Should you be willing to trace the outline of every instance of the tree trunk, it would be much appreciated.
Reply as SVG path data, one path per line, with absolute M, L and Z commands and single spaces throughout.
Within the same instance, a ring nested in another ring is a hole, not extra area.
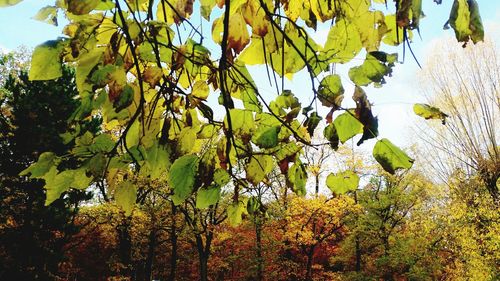
M 206 241 L 204 245 L 203 241 L 202 236 L 199 234 L 196 235 L 196 241 L 198 253 L 199 261 L 200 281 L 208 281 L 208 261 L 210 254 L 211 241 L 214 234 L 210 233 L 209 232 L 205 238 Z
M 319 192 L 319 175 L 316 175 L 315 178 L 315 196 L 318 196 Z
M 208 279 L 208 257 L 204 254 L 200 254 L 199 257 L 199 263 L 200 277 L 200 281 L 207 281 Z
M 177 208 L 172 202 L 172 224 L 170 232 L 171 250 L 170 268 L 170 272 L 167 280 L 172 281 L 174 281 L 176 277 L 176 273 L 178 254 L 178 247 L 177 240 L 178 240 L 176 224 L 175 218 L 177 210 Z
M 121 222 L 117 227 L 119 248 L 119 252 L 120 262 L 125 266 L 124 270 L 120 274 L 127 277 L 132 277 L 131 253 L 132 247 L 131 242 L 130 231 L 129 233 L 130 227 L 131 217 L 124 217 Z
M 306 273 L 305 280 L 307 281 L 312 280 L 312 272 L 313 258 L 314 254 L 315 246 L 310 246 L 310 247 L 307 252 L 307 256 Z
M 355 240 L 355 249 L 356 263 L 355 268 L 356 272 L 360 272 L 361 270 L 361 263 L 362 255 L 360 245 L 360 241 L 358 233 L 356 233 Z M 356 204 L 358 204 L 357 192 L 355 190 L 354 195 L 354 199 Z
M 361 270 L 361 258 L 362 258 L 360 246 L 359 238 L 357 234 L 356 233 L 355 241 L 355 245 L 356 263 L 355 268 L 356 272 L 360 272 Z
M 153 228 L 150 232 L 149 237 L 148 249 L 145 266 L 145 272 L 144 281 L 148 281 L 152 280 L 152 276 L 153 266 L 157 242 L 156 235 L 157 230 L 154 226 Z
M 263 272 L 264 262 L 262 254 L 262 224 L 261 217 L 259 214 L 256 218 L 255 222 L 256 240 L 257 263 L 257 279 L 255 280 L 262 281 L 263 279 Z

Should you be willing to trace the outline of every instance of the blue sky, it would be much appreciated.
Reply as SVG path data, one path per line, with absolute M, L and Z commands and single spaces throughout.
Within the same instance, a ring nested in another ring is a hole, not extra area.
M 368 88 L 367 90 L 370 100 L 375 104 L 373 110 L 379 116 L 381 137 L 387 137 L 397 144 L 404 146 L 411 143 L 408 137 L 407 123 L 412 117 L 412 103 L 423 100 L 415 84 L 415 77 L 418 72 L 418 67 L 408 52 L 404 64 L 399 64 L 394 70 L 393 77 L 387 79 L 387 84 L 379 89 Z M 26 0 L 15 6 L 0 9 L 0 49 L 13 50 L 20 46 L 34 47 L 47 40 L 54 39 L 60 36 L 63 25 L 56 27 L 30 19 L 42 7 L 53 4 L 55 0 Z M 453 30 L 443 30 L 443 25 L 448 17 L 451 5 L 453 1 L 449 0 L 444 0 L 442 5 L 437 5 L 431 0 L 424 0 L 423 5 L 423 11 L 427 16 L 421 22 L 421 34 L 422 40 L 415 34 L 412 47 L 417 57 L 423 64 L 427 52 L 432 51 L 431 44 L 440 38 L 453 35 Z M 487 34 L 500 34 L 500 1 L 478 0 L 481 14 Z M 309 82 L 304 74 L 298 74 L 292 82 L 287 84 L 296 94 L 303 97 L 305 104 L 310 98 L 310 89 Z M 268 86 L 267 77 L 262 75 L 262 69 L 252 69 L 252 73 L 261 73 L 257 76 L 264 79 L 262 85 L 258 84 L 264 94 L 276 92 Z M 346 101 L 351 99 L 347 96 L 353 88 L 345 72 L 341 66 L 339 70 L 346 88 Z M 320 29 L 314 38 L 319 41 L 327 35 L 329 29 Z M 386 51 L 397 52 L 402 56 L 402 48 L 391 48 Z M 210 32 L 210 28 L 205 28 L 206 32 Z M 368 148 L 374 144 L 367 144 Z M 259 77 L 256 81 L 262 81 Z

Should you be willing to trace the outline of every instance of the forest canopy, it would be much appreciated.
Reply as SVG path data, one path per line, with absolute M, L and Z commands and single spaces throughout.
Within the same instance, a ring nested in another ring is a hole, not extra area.
M 370 102 L 364 88 L 369 85 L 381 86 L 392 72 L 397 56 L 380 50 L 382 44 L 409 46 L 413 32 L 420 32 L 419 23 L 423 15 L 420 0 L 395 1 L 395 14 L 389 14 L 386 1 L 350 0 L 304 2 L 300 1 L 202 1 L 198 3 L 189 0 L 129 1 L 67 0 L 42 8 L 33 18 L 57 25 L 57 16 L 62 14 L 69 22 L 64 28 L 62 37 L 42 43 L 34 49 L 29 76 L 30 80 L 50 80 L 60 78 L 63 64 L 75 67 L 77 87 L 81 104 L 70 118 L 70 129 L 63 136 L 65 143 L 75 143 L 71 154 L 62 155 L 44 151 L 36 163 L 20 174 L 46 180 L 47 205 L 71 188 L 84 189 L 96 183 L 112 192 L 120 205 L 129 211 L 136 198 L 136 193 L 125 174 L 157 180 L 167 179 L 175 203 L 180 204 L 197 190 L 219 190 L 229 184 L 234 190 L 234 209 L 239 207 L 239 193 L 247 187 L 268 180 L 266 175 L 278 167 L 290 189 L 299 194 L 305 194 L 305 168 L 300 159 L 304 146 L 317 145 L 310 140 L 321 122 L 325 139 L 334 149 L 360 133 L 359 145 L 368 139 L 378 138 L 378 119 L 372 114 Z M 483 39 L 484 33 L 476 1 L 455 0 L 447 24 L 454 29 L 457 39 L 465 44 L 470 40 L 475 43 Z M 386 138 L 378 139 L 373 152 L 374 159 L 389 173 L 412 167 L 413 160 Z M 354 57 L 363 57 L 362 63 L 349 68 L 348 77 L 356 86 L 352 97 L 356 105 L 355 109 L 343 107 L 344 89 L 340 76 L 331 72 L 331 65 L 349 63 Z M 312 101 L 305 105 L 290 91 L 284 88 L 284 76 L 293 80 L 293 74 L 303 69 L 309 73 Z M 261 94 L 246 66 L 263 65 L 278 94 L 274 99 Z M 324 46 L 316 43 L 310 36 L 324 22 L 331 26 Z M 102 117 L 101 131 L 96 134 L 82 130 L 81 123 L 97 116 Z M 215 105 L 206 101 L 213 95 L 218 96 L 218 101 L 225 113 L 222 121 L 214 118 Z M 443 118 L 432 108 L 421 106 L 417 113 L 427 118 Z M 77 169 L 61 169 L 61 164 L 76 158 L 81 164 Z M 201 30 L 206 25 L 211 26 L 211 39 L 216 45 L 208 42 Z M 318 101 L 330 110 L 326 117 L 318 114 Z M 331 177 L 328 186 L 343 185 L 343 180 Z M 201 201 L 209 200 L 207 192 L 198 192 Z M 0 1 L 2 6 L 13 5 L 21 1 Z M 198 20 L 192 15 L 199 15 L 204 19 Z
M 0 55 L 0 154 L 0 279 L 27 280 L 348 280 L 496 280 L 499 276 L 498 180 L 500 163 L 495 126 L 498 115 L 497 64 L 480 62 L 497 56 L 497 48 L 479 43 L 485 36 L 476 0 L 454 0 L 443 27 L 453 29 L 457 43 L 470 52 L 464 57 L 442 56 L 446 63 L 428 69 L 428 85 L 439 97 L 427 103 L 414 104 L 414 113 L 424 119 L 437 119 L 423 126 L 422 139 L 432 144 L 432 171 L 441 174 L 443 183 L 438 183 L 429 170 L 412 168 L 424 152 L 412 156 L 379 133 L 379 121 L 371 109 L 370 90 L 384 85 L 402 58 L 391 52 L 395 46 L 414 56 L 411 40 L 425 31 L 419 26 L 424 17 L 421 0 L 284 0 L 280 1 L 258 0 L 58 0 L 34 13 L 34 19 L 53 25 L 65 22 L 62 34 L 35 47 L 28 62 L 26 52 Z M 370 140 L 374 143 L 371 155 L 359 155 L 351 149 Z M 306 97 L 287 88 L 293 82 L 307 85 Z M 0 7 L 14 6 L 23 0 L 0 0 Z M 261 83 L 273 85 L 273 94 L 262 90 Z M 475 49 L 489 48 L 488 56 L 479 56 Z M 326 29 L 324 43 L 313 40 Z M 259 75 L 250 70 L 257 66 Z

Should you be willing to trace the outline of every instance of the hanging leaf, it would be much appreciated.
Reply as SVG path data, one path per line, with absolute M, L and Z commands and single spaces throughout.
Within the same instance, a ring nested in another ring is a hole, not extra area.
M 245 202 L 240 201 L 232 204 L 227 207 L 227 212 L 229 224 L 234 227 L 238 226 L 242 221 L 242 217 L 246 212 L 246 206 Z
M 382 166 L 384 170 L 392 174 L 394 174 L 396 170 L 401 169 L 410 169 L 414 161 L 407 154 L 388 140 L 384 138 L 378 141 L 375 145 L 373 151 L 373 155 L 377 162 Z
M 46 197 L 45 206 L 49 205 L 56 200 L 59 199 L 62 194 L 68 190 L 69 190 L 74 178 L 74 170 L 68 170 L 58 173 L 58 169 L 54 166 L 42 177 L 45 181 Z
M 442 124 L 445 125 L 448 115 L 442 112 L 439 108 L 431 106 L 427 104 L 420 104 L 418 103 L 413 106 L 414 113 L 423 118 L 427 119 L 438 119 L 442 120 Z
M 125 211 L 125 216 L 130 216 L 131 214 L 137 199 L 137 191 L 135 185 L 129 181 L 122 181 L 117 187 L 114 196 L 117 205 Z
M 204 209 L 210 207 L 208 206 L 214 205 L 219 201 L 221 194 L 221 188 L 219 187 L 211 187 L 207 188 L 202 188 L 198 190 L 196 200 L 196 208 L 200 209 Z
M 73 14 L 76 15 L 84 15 L 89 13 L 96 8 L 99 3 L 102 1 L 100 0 L 65 0 L 67 7 L 68 11 Z
M 332 123 L 325 127 L 323 134 L 327 141 L 328 140 L 330 142 L 330 146 L 336 151 L 338 149 L 339 141 L 339 137 L 336 130 L 335 125 Z
M 57 18 L 57 7 L 53 6 L 46 6 L 42 8 L 41 8 L 33 18 L 34 19 L 43 22 L 53 25 L 57 26 L 58 25 Z
M 346 63 L 350 61 L 360 52 L 362 48 L 362 44 L 358 30 L 358 29 L 354 24 L 343 19 L 339 19 L 331 28 L 328 34 L 327 40 L 325 44 L 323 52 L 329 62 L 334 63 Z
M 0 0 L 0 7 L 6 7 L 15 5 L 23 1 L 24 0 Z
M 371 105 L 367 98 L 366 94 L 361 87 L 356 86 L 355 91 L 353 95 L 353 99 L 356 104 L 355 114 L 357 118 L 363 125 L 363 134 L 361 138 L 357 144 L 359 146 L 366 140 L 374 138 L 378 136 L 378 119 L 373 116 L 371 109 Z
M 266 155 L 253 155 L 250 159 L 249 163 L 246 167 L 246 177 L 248 181 L 255 185 L 259 184 L 272 170 L 274 166 L 274 162 L 272 156 Z
M 55 164 L 56 156 L 54 153 L 50 152 L 43 152 L 39 157 L 38 161 L 32 164 L 27 168 L 19 173 L 20 176 L 24 176 L 30 174 L 31 174 L 30 178 L 40 178 L 44 176 Z
M 455 0 L 452 7 L 450 14 L 449 21 L 450 26 L 454 29 L 456 38 L 460 42 L 466 43 L 471 39 L 475 43 L 484 40 L 484 30 L 477 3 L 475 0 Z
M 361 66 L 352 67 L 349 71 L 349 76 L 352 81 L 358 86 L 365 86 L 371 83 L 375 83 L 376 86 L 379 86 L 385 83 L 385 76 L 389 76 L 392 72 L 392 68 L 397 59 L 397 54 L 387 54 L 383 52 L 376 51 L 368 53 L 365 60 Z
M 352 113 L 346 112 L 340 115 L 333 121 L 339 140 L 343 143 L 350 139 L 356 135 L 362 132 L 363 128 L 363 124 L 358 121 L 353 115 Z
M 64 45 L 62 41 L 48 41 L 36 47 L 33 53 L 31 62 L 31 66 L 29 72 L 29 80 L 50 80 L 55 79 L 62 76 L 62 72 L 61 59 L 60 57 L 63 46 Z
M 273 126 L 275 127 L 270 127 L 264 128 L 261 130 L 258 128 L 256 132 L 252 138 L 252 140 L 255 144 L 261 148 L 270 148 L 275 147 L 278 143 L 278 134 L 280 130 L 280 126 Z
M 316 113 L 318 112 L 312 112 L 307 118 L 304 123 L 304 127 L 305 125 L 307 127 L 307 131 L 311 137 L 315 134 L 314 133 L 315 130 L 322 118 Z
M 353 191 L 357 189 L 359 184 L 359 180 L 360 180 L 358 175 L 352 171 L 347 170 L 349 171 L 345 171 L 337 173 L 333 173 L 329 174 L 326 180 L 326 184 L 331 191 L 335 194 L 339 195 L 344 194 L 350 191 Z
M 318 98 L 324 106 L 331 107 L 335 110 L 341 107 L 341 104 L 344 97 L 344 89 L 342 85 L 341 80 L 339 75 L 335 74 L 336 75 L 329 75 L 324 78 L 320 83 L 318 91 Z
M 178 205 L 185 201 L 191 194 L 193 191 L 195 180 L 196 175 L 198 170 L 199 158 L 195 155 L 185 155 L 175 160 L 170 169 L 169 178 L 169 182 L 172 188 L 174 193 L 171 198 L 175 205 Z
M 287 183 L 291 184 L 292 189 L 297 195 L 301 196 L 305 196 L 306 192 L 307 173 L 304 166 L 300 163 L 294 163 L 290 168 L 288 171 Z

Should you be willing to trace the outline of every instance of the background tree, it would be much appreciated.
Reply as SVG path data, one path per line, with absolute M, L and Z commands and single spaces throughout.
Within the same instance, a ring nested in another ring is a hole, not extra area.
M 440 207 L 435 205 L 439 197 L 436 193 L 437 188 L 422 175 L 411 171 L 407 173 L 394 176 L 379 170 L 374 172 L 367 184 L 357 191 L 357 201 L 362 209 L 356 218 L 346 226 L 352 229 L 352 234 L 341 242 L 342 246 L 337 256 L 332 257 L 332 263 L 341 268 L 348 280 L 365 280 L 365 278 L 380 278 L 386 280 L 420 280 L 434 276 L 441 276 L 443 267 L 445 263 L 437 256 L 442 248 L 445 233 L 439 230 L 446 224 L 441 222 L 442 214 L 438 211 Z
M 500 120 L 500 93 L 499 89 L 500 73 L 500 62 L 499 49 L 492 41 L 487 41 L 472 48 L 470 47 L 464 49 L 456 48 L 447 41 L 440 44 L 438 48 L 439 52 L 430 57 L 421 77 L 425 83 L 423 89 L 427 94 L 431 104 L 441 109 L 445 114 L 437 112 L 436 117 L 443 119 L 443 126 L 433 123 L 422 124 L 421 129 L 418 133 L 427 144 L 428 153 L 435 155 L 434 160 L 429 162 L 443 181 L 447 181 L 453 174 L 458 172 L 470 178 L 475 178 L 481 180 L 483 186 L 495 201 L 499 201 L 498 181 L 500 174 L 500 133 L 497 128 Z M 445 59 L 438 60 L 442 63 L 436 63 L 439 55 Z
M 499 50 L 494 42 L 488 40 L 474 48 L 467 47 L 463 49 L 455 48 L 447 41 L 442 42 L 437 49 L 446 57 L 437 65 L 431 56 L 422 74 L 422 78 L 426 81 L 424 89 L 430 102 L 436 108 L 431 108 L 434 113 L 423 117 L 442 119 L 442 124 L 431 122 L 420 124 L 420 128 L 417 132 L 426 145 L 422 148 L 426 154 L 433 155 L 433 161 L 422 162 L 422 167 L 431 167 L 428 171 L 433 171 L 446 186 L 444 192 L 446 196 L 442 203 L 446 219 L 441 225 L 447 229 L 443 234 L 443 243 L 448 261 L 446 274 L 457 280 L 468 279 L 493 280 L 498 278 L 498 257 L 493 250 L 499 242 L 499 231 L 497 226 L 500 219 L 499 212 L 499 195 L 500 159 L 498 123 L 500 119 L 499 62 Z M 417 106 L 414 110 L 419 113 Z
M 74 72 L 68 68 L 63 68 L 61 77 L 53 81 L 29 81 L 25 68 L 10 69 L 13 60 L 27 55 L 15 53 L 2 56 L 0 60 L 8 67 L 3 70 L 2 77 L 7 76 L 0 89 L 1 122 L 0 131 L 0 250 L 0 278 L 7 280 L 48 280 L 58 276 L 58 264 L 65 259 L 63 253 L 65 243 L 78 231 L 74 223 L 75 216 L 82 201 L 89 198 L 84 191 L 72 191 L 49 207 L 44 205 L 46 194 L 41 181 L 19 177 L 19 173 L 35 161 L 42 152 L 51 150 L 61 154 L 68 153 L 71 146 L 64 143 L 59 135 L 67 131 L 69 126 L 66 121 L 80 104 L 74 98 L 77 93 L 74 81 Z M 15 64 L 23 65 L 22 61 Z

